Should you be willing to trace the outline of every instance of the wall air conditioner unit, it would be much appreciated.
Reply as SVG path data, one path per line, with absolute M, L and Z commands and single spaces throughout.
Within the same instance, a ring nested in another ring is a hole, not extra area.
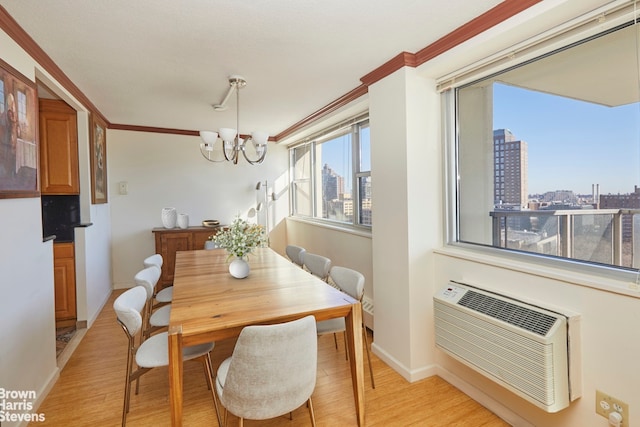
M 562 314 L 468 285 L 453 281 L 434 295 L 434 316 L 436 345 L 450 355 L 547 412 L 553 413 L 568 407 L 570 402 L 580 397 L 581 391 L 580 357 L 579 352 L 580 316 L 573 314 Z

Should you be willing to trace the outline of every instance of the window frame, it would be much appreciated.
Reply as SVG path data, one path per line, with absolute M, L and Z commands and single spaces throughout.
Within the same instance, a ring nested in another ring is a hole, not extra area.
M 303 140 L 292 144 L 288 147 L 289 151 L 290 185 L 291 186 L 289 215 L 294 218 L 341 228 L 347 228 L 367 232 L 371 231 L 373 225 L 361 224 L 362 214 L 359 185 L 360 178 L 371 178 L 371 170 L 361 170 L 361 129 L 369 126 L 369 115 L 365 113 L 334 126 L 326 128 Z M 322 208 L 318 202 L 318 192 L 322 192 L 321 183 L 321 169 L 318 168 L 316 152 L 319 146 L 324 143 L 348 134 L 351 134 L 351 196 L 353 203 L 353 214 L 350 222 L 322 217 Z M 310 162 L 308 166 L 310 171 L 310 205 L 311 215 L 302 214 L 298 212 L 298 204 L 296 186 L 305 179 L 296 179 L 295 150 L 303 147 L 309 147 Z
M 468 74 L 456 84 L 450 84 L 457 79 L 449 75 L 440 79 L 443 137 L 445 160 L 445 223 L 444 232 L 445 246 L 444 251 L 461 249 L 468 253 L 470 257 L 492 257 L 507 268 L 513 268 L 517 264 L 524 270 L 531 270 L 540 275 L 561 276 L 566 279 L 570 277 L 578 285 L 578 277 L 585 279 L 583 285 L 636 296 L 640 288 L 640 269 L 629 268 L 558 257 L 475 243 L 460 241 L 460 192 L 459 179 L 460 165 L 458 161 L 460 125 L 458 115 L 458 103 L 457 94 L 459 89 L 516 67 L 524 66 L 533 60 L 529 58 L 515 65 L 498 65 L 489 73 L 486 67 L 473 78 L 469 78 Z M 606 34 L 607 30 L 600 27 L 591 29 L 590 33 L 583 34 L 578 41 L 568 36 L 563 47 L 549 50 L 544 46 L 533 55 L 537 59 L 586 41 L 601 33 Z M 610 32 L 620 24 L 611 22 Z M 492 171 L 495 180 L 498 176 L 496 171 Z M 563 34 L 556 34 L 560 39 Z M 475 68 L 471 64 L 468 68 Z M 494 151 L 494 158 L 498 157 Z

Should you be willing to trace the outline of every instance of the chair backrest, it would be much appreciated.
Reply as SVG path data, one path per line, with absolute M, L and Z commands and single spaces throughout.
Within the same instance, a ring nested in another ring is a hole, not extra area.
M 355 270 L 339 266 L 333 266 L 330 271 L 330 278 L 341 290 L 349 295 L 353 298 L 361 301 L 364 294 L 364 288 L 365 278 L 361 273 Z
M 299 246 L 293 245 L 288 245 L 285 249 L 286 254 L 289 259 L 296 264 L 302 267 L 304 263 L 303 258 L 306 251 L 305 249 Z
M 135 336 L 142 326 L 142 319 L 141 312 L 147 300 L 146 294 L 146 290 L 140 286 L 136 286 L 121 294 L 114 302 L 113 307 L 116 313 L 118 319 L 125 327 L 130 337 Z
M 317 338 L 316 321 L 312 315 L 294 321 L 271 325 L 245 327 L 241 332 L 235 346 L 220 399 L 224 407 L 237 416 L 256 420 L 273 418 L 290 412 L 299 407 L 309 399 L 315 387 L 317 370 Z
M 146 290 L 147 294 L 147 299 L 151 299 L 153 296 L 155 287 L 160 277 L 161 273 L 159 269 L 155 266 L 151 266 L 144 269 L 140 271 L 135 275 L 134 280 L 135 284 L 142 287 Z
M 329 258 L 319 255 L 307 252 L 304 255 L 304 266 L 314 275 L 322 279 L 323 280 L 327 280 L 331 266 L 331 261 Z
M 153 266 L 158 267 L 156 268 L 161 269 L 163 264 L 163 259 L 162 255 L 158 254 L 154 254 L 146 258 L 143 262 L 144 267 L 147 268 Z

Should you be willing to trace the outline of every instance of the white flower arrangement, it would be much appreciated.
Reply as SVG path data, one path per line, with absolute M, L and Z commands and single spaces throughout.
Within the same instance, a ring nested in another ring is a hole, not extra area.
M 237 216 L 229 228 L 218 233 L 213 237 L 213 241 L 220 247 L 225 249 L 229 253 L 229 257 L 234 256 L 238 258 L 242 258 L 250 254 L 254 248 L 263 246 L 266 242 L 266 234 L 263 226 L 256 224 L 250 224 Z

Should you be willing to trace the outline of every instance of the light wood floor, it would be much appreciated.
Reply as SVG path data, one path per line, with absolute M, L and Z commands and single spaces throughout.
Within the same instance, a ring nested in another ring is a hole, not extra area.
M 120 425 L 123 399 L 126 358 L 126 337 L 117 321 L 111 304 L 120 291 L 116 291 L 62 370 L 60 378 L 37 412 L 45 414 L 46 421 L 32 426 L 99 427 Z M 406 426 L 438 426 L 501 427 L 509 425 L 440 378 L 435 376 L 412 384 L 407 381 L 372 354 L 376 388 L 372 390 L 367 365 L 365 371 L 366 425 L 371 427 Z M 335 349 L 332 335 L 319 337 L 318 375 L 313 400 L 317 426 L 354 426 L 356 420 L 348 363 L 345 359 L 344 345 L 339 335 L 339 350 Z M 170 415 L 167 370 L 159 367 L 141 377 L 139 396 L 132 393 L 131 406 L 127 421 L 127 426 L 170 426 Z M 184 425 L 188 427 L 217 426 L 211 396 L 207 389 L 202 364 L 188 361 L 185 365 L 184 386 Z M 311 425 L 306 406 L 293 412 L 293 420 L 283 417 L 265 421 L 246 421 L 245 426 L 270 426 L 306 427 Z M 212 354 L 214 369 L 232 352 L 234 340 L 218 342 Z M 237 425 L 235 418 L 230 418 L 230 425 Z

